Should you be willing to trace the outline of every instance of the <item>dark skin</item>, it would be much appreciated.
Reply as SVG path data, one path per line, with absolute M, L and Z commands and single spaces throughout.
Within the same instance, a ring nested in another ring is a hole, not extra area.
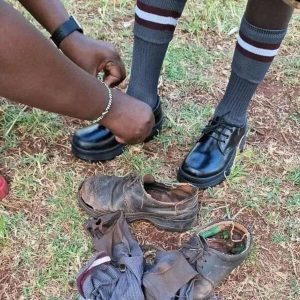
M 76 31 L 63 40 L 60 47 L 64 54 L 70 58 L 76 64 L 91 74 L 95 76 L 100 72 L 104 72 L 104 81 L 110 86 L 115 86 L 122 82 L 126 78 L 126 73 L 124 65 L 120 57 L 114 47 L 110 43 L 94 40 Z M 47 31 L 51 34 L 63 23 L 69 19 L 69 15 L 63 5 L 59 0 L 18 0 L 35 18 Z
M 0 67 L 4 71 L 8 69 L 8 72 L 1 72 L 5 74 L 11 72 L 10 83 L 8 76 L 1 76 L 0 94 L 13 99 L 22 103 L 84 119 L 92 119 L 98 116 L 105 107 L 103 96 L 105 92 L 101 86 L 86 79 L 78 80 L 81 75 L 64 62 L 64 73 L 58 74 L 59 68 L 55 68 L 50 64 L 51 79 L 45 77 L 45 70 L 41 68 L 35 77 L 33 73 L 47 62 L 40 57 L 40 64 L 28 66 L 36 51 L 30 47 L 24 48 L 18 52 L 12 44 L 7 43 L 6 37 L 0 37 L 0 43 L 5 46 L 0 52 L 1 61 Z M 110 85 L 116 85 L 124 79 L 125 71 L 121 60 L 113 47 L 109 43 L 95 41 L 75 32 L 62 42 L 61 49 L 65 55 L 83 69 L 95 76 L 100 70 L 105 73 L 105 81 Z M 129 143 L 136 143 L 142 141 L 150 131 L 150 128 L 153 124 L 153 117 L 149 117 L 149 108 L 140 106 L 130 97 L 114 90 L 114 101 L 112 109 L 108 116 L 103 120 L 102 124 L 107 127 L 117 135 L 120 142 Z M 274 30 L 286 28 L 294 10 L 280 0 L 249 0 L 245 15 L 247 20 L 255 26 Z M 58 26 L 70 17 L 60 2 L 56 0 L 19 0 L 51 34 Z M 58 90 L 54 93 L 53 88 L 45 89 L 45 83 L 49 84 L 56 79 Z M 0 1 L 1 12 L 0 17 L 0 25 L 8 7 L 4 7 L 4 2 Z M 6 69 L 1 67 L 12 60 L 17 62 L 18 71 L 6 65 Z M 14 81 L 19 78 L 23 81 L 27 80 L 26 85 L 18 83 L 19 93 L 15 90 Z M 69 91 L 70 79 L 75 80 L 76 74 L 78 85 Z M 23 39 L 22 43 L 18 42 L 23 38 L 16 35 L 15 44 L 20 46 L 25 45 L 27 41 Z M 43 98 L 38 98 L 38 83 L 43 85 Z M 85 95 L 77 89 L 80 85 L 87 87 Z M 21 55 L 28 64 L 20 63 L 21 58 L 16 59 L 16 55 Z M 55 54 L 52 49 L 43 53 L 51 56 Z M 25 75 L 20 77 L 22 68 L 28 69 Z M 11 34 L 11 28 L 3 26 L 2 30 L 7 29 L 7 33 Z M 37 35 L 28 40 L 36 43 Z M 56 53 L 57 63 L 63 59 Z M 76 72 L 69 75 L 69 81 L 66 72 L 67 68 L 69 72 Z M 35 97 L 27 92 L 29 86 Z M 88 100 L 98 94 L 98 99 Z M 29 51 L 30 55 L 24 56 L 25 51 Z M 15 30 L 24 30 L 15 26 Z M 27 31 L 34 30 L 27 26 Z M 39 43 L 41 42 L 41 37 L 38 37 Z M 118 105 L 121 99 L 125 100 Z M 144 114 L 148 117 L 143 120 Z M 94 86 L 95 90 L 89 90 Z M 70 94 L 74 96 L 70 100 Z M 23 93 L 24 88 L 27 93 Z M 55 96 L 59 94 L 59 99 Z M 39 99 L 43 99 L 42 104 Z
M 278 30 L 282 29 L 287 28 L 288 25 L 293 13 L 293 8 L 284 3 L 282 0 L 248 0 L 245 16 L 246 20 L 251 24 L 255 25 L 257 27 L 274 30 Z
M 96 78 L 82 69 L 57 50 L 52 43 L 44 37 L 14 9 L 3 1 L 0 1 L 0 71 L 0 95 L 20 103 L 50 111 L 82 119 L 91 120 L 96 119 L 104 110 L 107 104 L 107 90 Z M 134 143 L 142 142 L 149 135 L 154 124 L 154 120 L 151 108 L 144 103 L 113 89 L 113 104 L 110 111 L 101 123 L 112 131 L 118 138 L 119 142 Z M 117 84 L 118 80 L 110 79 L 113 84 Z M 113 73 L 108 70 L 107 77 Z M 66 40 L 65 47 L 68 48 Z M 92 70 L 87 70 L 92 74 Z

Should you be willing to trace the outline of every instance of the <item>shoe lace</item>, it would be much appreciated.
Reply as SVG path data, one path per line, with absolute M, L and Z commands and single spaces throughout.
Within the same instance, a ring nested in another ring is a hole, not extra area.
M 205 135 L 211 136 L 213 138 L 219 142 L 224 143 L 225 143 L 227 138 L 229 138 L 230 135 L 226 134 L 223 129 L 227 129 L 231 132 L 229 133 L 233 133 L 233 130 L 230 125 L 226 122 L 225 117 L 229 112 L 222 116 L 218 117 L 210 122 L 206 127 L 202 129 L 202 136 Z M 213 134 L 216 133 L 217 135 Z M 200 140 L 199 138 L 198 142 Z M 225 136 L 225 140 L 224 138 Z
M 195 263 L 204 256 L 207 251 L 207 246 L 204 239 L 205 238 L 199 237 L 199 244 L 194 246 L 195 245 L 187 244 L 182 246 L 181 251 L 185 257 L 190 263 L 190 264 L 194 264 Z

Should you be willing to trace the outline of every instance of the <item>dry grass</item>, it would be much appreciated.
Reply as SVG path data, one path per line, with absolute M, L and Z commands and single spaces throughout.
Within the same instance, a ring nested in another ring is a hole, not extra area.
M 155 141 L 145 145 L 129 147 L 123 155 L 113 161 L 91 165 L 74 159 L 70 152 L 69 139 L 72 132 L 83 124 L 75 120 L 16 106 L 1 100 L 0 113 L 0 172 L 10 180 L 11 195 L 0 204 L 0 299 L 76 299 L 74 280 L 77 271 L 92 253 L 90 241 L 83 231 L 83 223 L 86 217 L 77 206 L 76 189 L 84 177 L 96 173 L 125 174 L 132 171 L 155 174 L 160 179 L 173 180 L 184 155 L 190 148 L 202 125 L 206 123 L 214 106 L 224 91 L 230 70 L 230 60 L 234 46 L 235 36 L 227 33 L 238 26 L 245 1 L 224 1 L 221 8 L 218 2 L 207 0 L 202 3 L 191 0 L 187 8 L 165 62 L 160 89 L 167 117 L 163 132 Z M 300 118 L 299 57 L 300 17 L 295 15 L 289 34 L 267 78 L 252 102 L 249 121 L 251 128 L 246 151 L 239 156 L 232 174 L 226 182 L 217 187 L 201 192 L 199 199 L 201 206 L 199 224 L 225 217 L 234 217 L 248 226 L 253 233 L 254 244 L 250 258 L 217 289 L 224 299 L 263 299 L 274 300 L 299 299 L 300 221 Z M 133 1 L 122 0 L 76 1 L 65 1 L 67 7 L 82 21 L 87 33 L 94 37 L 107 39 L 118 45 L 129 68 L 131 48 L 131 30 Z M 152 244 L 168 249 L 177 247 L 185 236 L 160 232 L 147 223 L 140 222 L 131 226 L 137 237 L 144 245 Z M 3 137 L 15 121 L 8 135 Z

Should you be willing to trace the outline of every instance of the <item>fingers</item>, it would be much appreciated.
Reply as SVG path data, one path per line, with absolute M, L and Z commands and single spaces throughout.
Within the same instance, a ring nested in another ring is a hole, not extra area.
M 115 77 L 111 75 L 107 75 L 109 76 L 104 76 L 103 81 L 110 87 L 115 87 L 119 85 L 123 80 L 119 80 L 121 79 Z
M 134 98 L 115 89 L 112 89 L 113 97 L 114 101 L 110 113 L 106 118 L 104 118 L 101 124 L 110 130 L 116 137 L 117 141 L 123 144 L 135 144 L 142 143 L 147 137 L 151 135 L 152 130 L 155 124 L 154 116 L 151 107 L 144 103 Z
M 118 143 L 126 145 L 125 144 L 133 145 L 143 143 L 143 141 L 146 139 L 144 138 L 139 138 L 141 137 L 133 139 L 132 139 L 125 141 L 125 140 L 121 138 L 116 136 L 115 138 Z
M 126 144 L 125 140 L 116 136 L 115 138 L 118 143 L 122 144 Z
M 131 145 L 143 143 L 146 139 L 146 138 L 150 136 L 152 131 L 153 130 L 149 129 L 146 134 L 145 132 L 141 133 L 141 135 L 132 137 L 131 138 L 126 140 L 123 138 L 116 136 L 115 137 L 116 141 L 122 144 L 127 144 Z
M 104 74 L 104 78 L 103 78 L 105 83 L 112 87 L 119 85 L 126 77 L 126 72 L 125 67 L 122 61 L 121 60 L 117 62 L 113 62 L 111 61 L 107 63 L 106 63 L 103 69 Z

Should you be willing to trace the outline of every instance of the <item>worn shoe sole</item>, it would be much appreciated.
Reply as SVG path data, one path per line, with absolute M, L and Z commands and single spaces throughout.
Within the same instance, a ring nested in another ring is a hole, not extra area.
M 178 171 L 177 178 L 179 182 L 187 182 L 201 189 L 206 189 L 210 187 L 213 187 L 219 184 L 225 180 L 227 176 L 229 176 L 237 154 L 237 150 L 231 158 L 227 163 L 227 164 L 224 169 L 224 170 L 212 176 L 203 178 L 200 178 L 196 176 L 191 175 L 187 173 L 180 167 Z M 237 148 L 238 149 L 242 152 L 244 149 L 245 144 L 246 140 L 246 133 L 242 138 Z
M 80 147 L 72 142 L 72 152 L 74 156 L 82 160 L 88 161 L 90 162 L 107 161 L 111 160 L 120 155 L 124 152 L 125 145 L 117 143 L 112 147 L 106 149 L 100 150 L 88 150 L 81 147 Z M 151 135 L 144 141 L 147 142 L 151 141 L 154 137 L 158 135 L 162 128 L 163 120 L 163 116 L 156 124 L 153 130 Z
M 190 229 L 197 224 L 197 215 L 192 218 L 182 220 L 178 220 L 174 219 L 169 220 L 165 217 L 159 217 L 156 215 L 143 212 L 135 213 L 128 213 L 124 212 L 125 217 L 128 222 L 131 222 L 139 220 L 145 220 L 150 222 L 160 229 L 163 230 L 178 232 L 182 232 L 186 231 Z M 100 217 L 107 214 L 107 212 L 98 212 L 93 209 L 83 201 L 83 200 L 79 195 L 78 199 L 79 205 L 89 216 L 94 217 Z M 174 225 L 170 225 L 170 223 L 173 224 Z

